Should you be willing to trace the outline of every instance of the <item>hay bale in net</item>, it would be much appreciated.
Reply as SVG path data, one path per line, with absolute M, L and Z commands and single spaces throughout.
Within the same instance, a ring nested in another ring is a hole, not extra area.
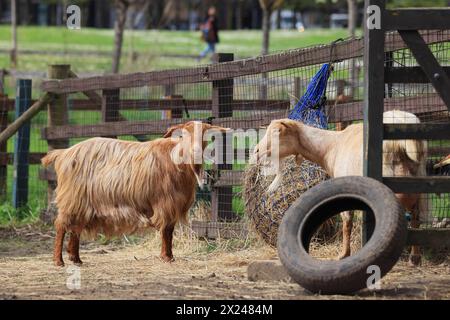
M 264 168 L 260 165 L 249 165 L 244 176 L 244 189 L 245 209 L 256 232 L 262 237 L 265 242 L 271 246 L 276 247 L 278 230 L 280 224 L 285 212 L 296 199 L 307 190 L 319 183 L 327 179 L 327 174 L 321 167 L 309 161 L 305 161 L 299 166 L 295 161 L 295 157 L 291 156 L 283 160 L 283 172 L 281 185 L 274 193 L 268 193 L 267 189 L 275 176 L 264 175 Z

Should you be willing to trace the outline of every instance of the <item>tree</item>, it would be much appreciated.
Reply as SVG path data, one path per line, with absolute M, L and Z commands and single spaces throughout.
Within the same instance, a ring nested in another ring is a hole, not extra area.
M 115 33 L 114 40 L 114 45 L 112 63 L 112 73 L 118 73 L 119 69 L 120 61 L 122 52 L 123 36 L 126 20 L 127 15 L 127 11 L 131 1 L 123 0 L 115 0 L 116 20 L 115 18 L 114 33 Z
M 284 0 L 259 0 L 260 5 L 263 12 L 263 18 L 262 25 L 263 37 L 261 54 L 267 54 L 269 50 L 270 30 L 270 18 L 273 11 L 280 7 L 283 4 Z
M 354 38 L 356 33 L 357 13 L 357 0 L 347 0 L 348 10 L 348 28 L 349 36 L 353 38 Z
M 123 37 L 126 24 L 128 7 L 129 8 L 132 6 L 144 8 L 150 0 L 115 0 L 114 4 L 116 11 L 116 18 L 114 28 L 115 35 L 114 40 L 114 44 L 112 64 L 112 73 L 118 73 L 119 69 L 122 52 L 123 41 Z
M 17 67 L 17 13 L 16 0 L 11 0 L 11 22 L 12 42 L 12 48 L 10 56 L 10 60 L 11 68 L 14 69 Z

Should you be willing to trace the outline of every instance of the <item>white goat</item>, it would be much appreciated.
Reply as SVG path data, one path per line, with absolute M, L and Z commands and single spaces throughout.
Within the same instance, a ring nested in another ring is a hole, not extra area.
M 265 135 L 255 148 L 254 155 L 258 162 L 267 162 L 271 156 L 272 144 L 277 134 L 279 140 L 278 151 L 280 160 L 291 155 L 295 155 L 298 165 L 305 159 L 315 162 L 325 169 L 330 177 L 359 176 L 363 175 L 363 124 L 350 125 L 344 131 L 329 131 L 308 126 L 300 122 L 288 119 L 273 120 L 267 129 Z M 426 175 L 426 142 L 414 140 L 390 140 L 383 143 L 383 176 L 417 176 Z M 420 226 L 419 213 L 426 211 L 425 200 L 418 194 L 396 194 L 405 209 L 412 213 L 411 226 L 416 227 Z M 345 212 L 341 214 L 343 221 L 343 249 L 339 257 L 341 259 L 350 255 L 350 249 L 353 214 L 352 212 Z M 384 113 L 384 123 L 420 123 L 419 119 L 413 114 L 396 110 Z M 420 253 L 418 247 L 413 246 L 411 251 L 410 262 L 417 265 L 420 260 Z M 268 189 L 269 193 L 277 188 L 281 182 L 281 169 Z

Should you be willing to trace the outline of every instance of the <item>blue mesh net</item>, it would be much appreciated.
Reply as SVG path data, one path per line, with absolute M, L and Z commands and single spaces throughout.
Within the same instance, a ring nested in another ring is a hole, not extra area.
M 299 100 L 295 106 L 291 111 L 288 117 L 290 119 L 301 121 L 306 124 L 312 126 L 325 129 L 329 123 L 325 113 L 325 105 L 326 99 L 325 95 L 328 79 L 331 72 L 331 64 L 324 64 L 310 82 L 304 95 Z

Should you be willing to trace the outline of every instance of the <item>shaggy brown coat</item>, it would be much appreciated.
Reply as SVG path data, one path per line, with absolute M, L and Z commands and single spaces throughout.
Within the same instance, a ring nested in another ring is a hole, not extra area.
M 134 142 L 103 138 L 93 138 L 77 144 L 70 148 L 52 151 L 41 160 L 44 166 L 54 165 L 57 177 L 56 200 L 58 211 L 55 223 L 57 233 L 55 241 L 54 261 L 57 266 L 63 266 L 62 249 L 65 232 L 71 232 L 68 248 L 69 259 L 78 264 L 82 263 L 79 257 L 79 238 L 82 230 L 92 237 L 100 233 L 108 236 L 118 236 L 131 233 L 151 227 L 155 227 L 161 232 L 162 240 L 161 258 L 167 262 L 172 261 L 172 234 L 176 222 L 186 220 L 187 213 L 195 198 L 196 183 L 200 178 L 203 164 L 195 164 L 193 160 L 194 140 L 194 127 L 200 125 L 202 136 L 206 130 L 215 129 L 223 131 L 227 129 L 197 122 L 189 122 L 169 129 L 164 138 L 148 142 Z M 187 163 L 175 163 L 172 157 L 177 146 L 181 146 L 189 152 Z M 189 134 L 176 138 L 171 138 L 172 133 L 178 129 L 182 129 Z M 202 152 L 206 144 L 201 140 Z

